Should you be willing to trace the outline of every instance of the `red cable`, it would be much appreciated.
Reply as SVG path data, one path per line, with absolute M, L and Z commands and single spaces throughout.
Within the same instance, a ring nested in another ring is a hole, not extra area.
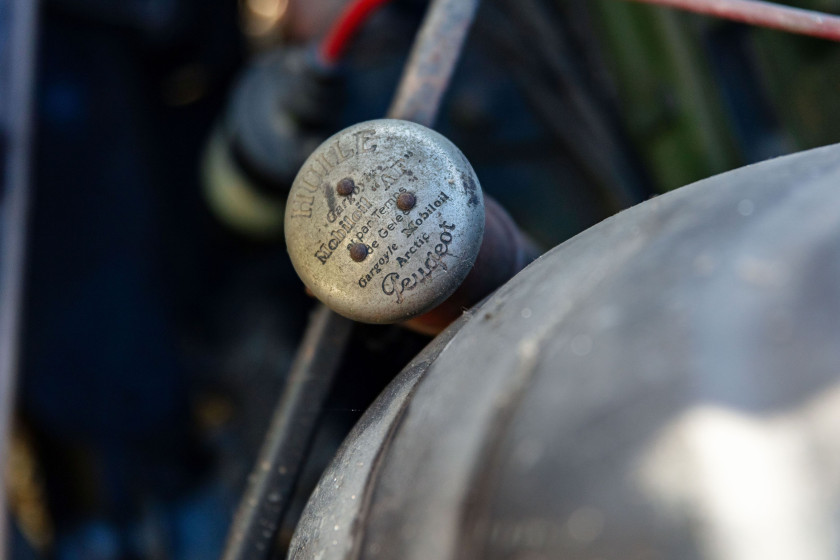
M 633 1 L 661 5 L 735 20 L 750 24 L 774 28 L 789 32 L 814 36 L 837 41 L 840 40 L 840 18 L 822 13 L 782 6 L 768 2 L 752 0 L 635 0 Z M 321 57 L 327 64 L 334 64 L 338 62 L 352 39 L 373 12 L 390 0 L 351 0 L 327 34 L 320 46 Z
M 390 0 L 351 0 L 327 34 L 321 44 L 320 49 L 321 58 L 328 64 L 334 64 L 339 61 L 352 39 L 373 12 Z

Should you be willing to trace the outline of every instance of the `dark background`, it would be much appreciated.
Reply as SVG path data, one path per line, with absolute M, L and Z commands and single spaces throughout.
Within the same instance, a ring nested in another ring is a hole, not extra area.
M 22 356 L 14 442 L 10 458 L 9 494 L 18 558 L 97 559 L 201 559 L 218 557 L 233 512 L 312 304 L 290 266 L 281 238 L 255 238 L 229 226 L 209 209 L 200 170 L 210 136 L 224 120 L 231 92 L 250 62 L 275 49 L 289 49 L 322 36 L 341 1 L 292 1 L 281 17 L 262 21 L 258 13 L 274 0 L 43 0 L 40 13 L 35 111 L 34 195 L 30 229 Z M 628 205 L 721 171 L 840 139 L 840 50 L 837 45 L 613 0 L 486 0 L 441 114 L 439 129 L 465 151 L 487 192 L 497 198 L 537 243 L 548 249 Z M 371 400 L 429 339 L 397 327 L 357 328 L 282 539 L 287 541 L 302 503 L 338 444 Z M 384 115 L 426 2 L 396 0 L 366 25 L 342 66 L 329 121 L 337 128 Z M 587 125 L 574 98 L 598 114 L 598 131 Z M 840 12 L 840 2 L 814 0 L 797 6 Z

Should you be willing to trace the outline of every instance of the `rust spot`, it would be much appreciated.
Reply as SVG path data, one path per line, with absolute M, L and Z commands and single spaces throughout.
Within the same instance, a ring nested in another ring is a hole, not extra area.
M 408 211 L 412 209 L 416 204 L 416 196 L 412 193 L 408 192 L 404 192 L 399 195 L 396 202 L 398 208 L 403 211 Z
M 358 262 L 362 262 L 367 257 L 369 253 L 369 249 L 365 244 L 361 243 L 354 243 L 350 248 L 350 256 L 353 261 Z
M 340 196 L 349 196 L 354 192 L 355 188 L 355 184 L 352 178 L 347 177 L 340 180 L 336 186 L 336 190 Z

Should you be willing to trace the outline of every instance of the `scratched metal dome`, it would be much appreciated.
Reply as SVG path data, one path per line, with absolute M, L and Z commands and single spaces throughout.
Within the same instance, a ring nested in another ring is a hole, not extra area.
M 356 124 L 326 140 L 307 160 L 293 183 L 286 208 L 285 229 L 287 246 L 295 270 L 314 295 L 338 313 L 366 323 L 393 323 L 409 319 L 435 308 L 461 285 L 474 263 L 483 239 L 485 213 L 483 198 L 477 177 L 463 154 L 447 138 L 419 124 L 391 119 L 382 119 Z M 413 205 L 400 207 L 399 196 L 410 196 Z
M 833 146 L 766 162 L 696 183 L 637 206 L 599 224 L 543 256 L 442 335 L 403 371 L 355 427 L 312 496 L 292 542 L 290 559 L 517 560 L 622 558 L 746 560 L 835 558 L 840 545 L 836 524 L 840 503 L 840 188 L 840 147 Z

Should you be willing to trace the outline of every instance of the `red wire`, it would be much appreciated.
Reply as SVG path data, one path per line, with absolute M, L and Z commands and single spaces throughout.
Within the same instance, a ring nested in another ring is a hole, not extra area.
M 329 64 L 334 64 L 339 61 L 352 39 L 373 12 L 390 0 L 351 0 L 340 16 L 333 25 L 322 42 L 320 48 L 321 58 Z
M 776 5 L 769 2 L 750 0 L 730 0 L 723 2 L 719 0 L 634 0 L 638 2 L 662 5 L 735 20 L 757 25 L 834 40 L 840 40 L 840 18 L 816 12 Z M 351 0 L 325 37 L 320 47 L 321 58 L 328 64 L 334 64 L 338 62 L 352 39 L 373 12 L 390 0 Z

